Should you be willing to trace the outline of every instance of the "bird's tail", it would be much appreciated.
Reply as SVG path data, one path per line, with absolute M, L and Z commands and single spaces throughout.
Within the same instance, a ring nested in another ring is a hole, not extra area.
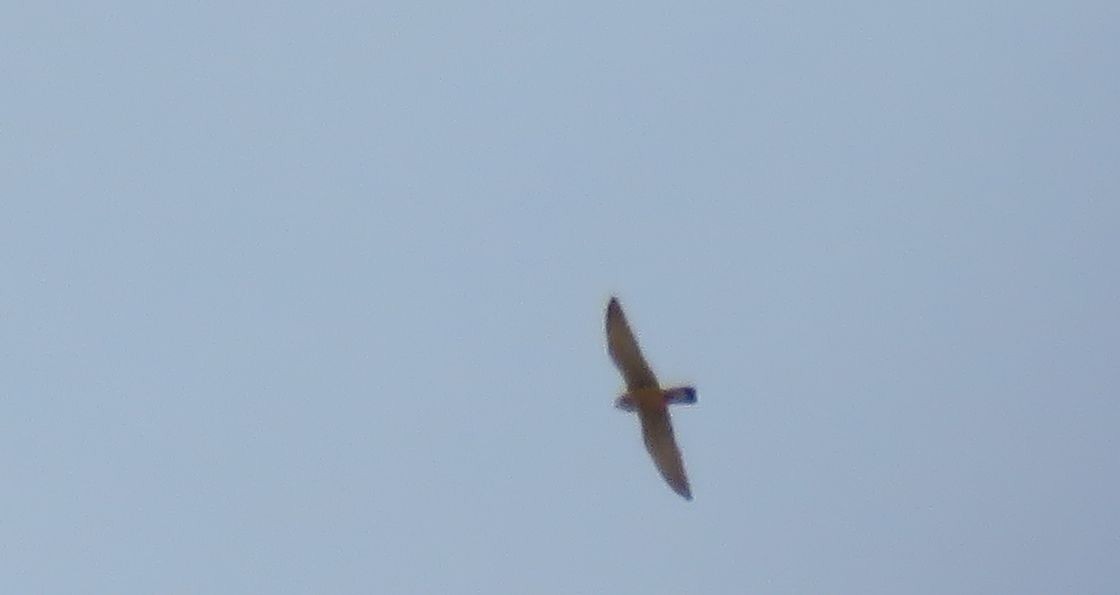
M 665 391 L 665 400 L 667 404 L 693 404 L 697 402 L 697 396 L 695 388 L 690 386 L 685 386 L 681 387 L 675 387 Z

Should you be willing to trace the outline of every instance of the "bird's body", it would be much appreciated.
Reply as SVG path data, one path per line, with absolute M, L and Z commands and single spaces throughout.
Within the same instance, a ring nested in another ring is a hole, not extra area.
M 606 330 L 609 354 L 626 381 L 627 391 L 617 399 L 616 406 L 622 410 L 636 412 L 641 422 L 643 437 L 647 450 L 664 478 L 673 490 L 686 499 L 691 500 L 692 496 L 680 453 L 675 441 L 668 408 L 671 403 L 695 403 L 695 390 L 691 387 L 661 388 L 655 376 L 646 362 L 616 298 L 611 298 L 606 311 Z
M 658 387 L 640 388 L 627 392 L 626 395 L 635 401 L 637 408 L 644 410 L 653 410 L 666 407 L 665 400 L 665 391 Z

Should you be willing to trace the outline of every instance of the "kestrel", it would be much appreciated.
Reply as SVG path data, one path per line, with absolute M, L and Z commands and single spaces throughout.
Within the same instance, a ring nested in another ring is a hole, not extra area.
M 696 390 L 689 386 L 662 389 L 642 354 L 637 341 L 628 324 L 618 300 L 612 296 L 606 311 L 606 330 L 608 350 L 612 359 L 626 382 L 626 392 L 615 401 L 616 407 L 628 412 L 637 412 L 641 423 L 645 445 L 659 471 L 672 489 L 687 500 L 692 498 L 680 452 L 675 441 L 668 408 L 668 404 L 691 404 L 696 402 Z

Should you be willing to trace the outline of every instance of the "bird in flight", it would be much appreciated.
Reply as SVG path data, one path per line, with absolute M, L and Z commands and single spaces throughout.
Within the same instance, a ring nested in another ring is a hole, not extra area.
M 692 499 L 689 483 L 684 468 L 680 452 L 676 444 L 668 408 L 668 404 L 691 404 L 696 402 L 696 390 L 690 386 L 662 389 L 642 354 L 640 348 L 617 299 L 612 296 L 607 307 L 605 323 L 609 355 L 625 380 L 627 390 L 615 402 L 616 407 L 626 412 L 637 412 L 641 425 L 646 448 L 664 479 L 675 492 L 687 500 Z

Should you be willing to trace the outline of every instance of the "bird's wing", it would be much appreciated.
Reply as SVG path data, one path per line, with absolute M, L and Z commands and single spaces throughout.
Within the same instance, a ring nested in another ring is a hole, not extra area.
M 637 341 L 629 327 L 625 316 L 617 299 L 612 297 L 608 305 L 606 315 L 606 332 L 609 352 L 616 366 L 624 378 L 629 390 L 658 387 L 657 380 L 644 358 Z
M 644 440 L 648 451 L 661 474 L 673 490 L 687 500 L 692 500 L 689 483 L 685 472 L 680 452 L 676 444 L 668 410 L 664 407 L 643 408 L 639 410 Z

